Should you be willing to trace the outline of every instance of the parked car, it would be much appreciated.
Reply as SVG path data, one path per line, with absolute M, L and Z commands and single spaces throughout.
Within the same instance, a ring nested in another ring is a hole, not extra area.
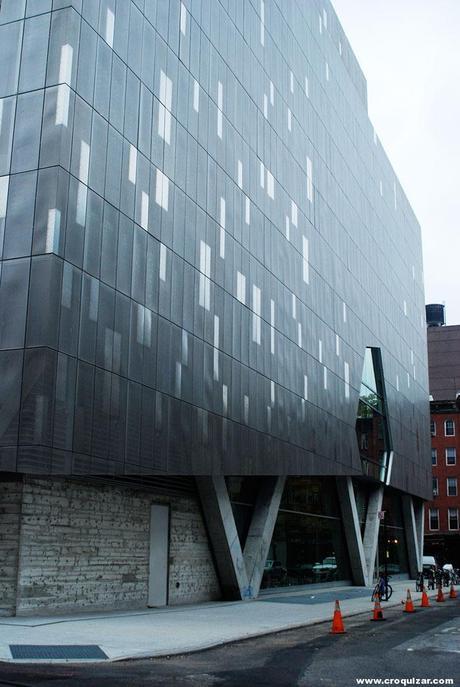
M 281 586 L 285 580 L 287 575 L 287 571 L 280 561 L 276 560 L 267 559 L 264 568 L 263 577 L 263 581 L 266 586 Z
M 313 567 L 313 571 L 329 570 L 337 570 L 337 564 L 336 559 L 334 556 L 330 556 L 323 559 L 322 563 L 316 563 Z
M 288 568 L 287 573 L 289 580 L 290 584 L 299 585 L 309 584 L 314 582 L 313 563 L 302 563 L 304 564 L 299 564 L 290 568 Z
M 432 556 L 426 556 L 424 555 L 422 559 L 423 565 L 422 571 L 425 576 L 429 577 L 433 576 L 436 572 L 438 567 L 435 558 Z
M 335 576 L 337 569 L 337 564 L 335 556 L 330 556 L 323 559 L 322 563 L 317 563 L 313 566 L 312 570 L 314 575 L 321 580 L 327 581 Z

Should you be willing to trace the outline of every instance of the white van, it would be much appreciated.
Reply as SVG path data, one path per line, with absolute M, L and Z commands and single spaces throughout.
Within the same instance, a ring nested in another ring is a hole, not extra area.
M 425 570 L 429 568 L 436 568 L 437 566 L 434 556 L 431 556 L 423 555 L 423 569 Z

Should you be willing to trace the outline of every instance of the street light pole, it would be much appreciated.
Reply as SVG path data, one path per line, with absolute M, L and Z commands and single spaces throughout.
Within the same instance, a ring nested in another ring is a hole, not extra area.
M 384 560 L 385 600 L 388 601 L 388 576 L 387 561 L 388 555 L 387 544 L 388 546 L 387 538 L 386 511 L 382 510 L 378 512 L 378 517 L 379 521 L 383 520 L 383 530 L 384 546 L 383 548 Z M 378 558 L 380 535 L 380 522 L 379 523 L 377 545 L 377 562 Z M 377 572 L 380 580 L 380 566 Z
M 385 586 L 385 600 L 388 601 L 388 572 L 387 568 L 388 558 L 388 552 L 387 548 L 388 544 L 387 537 L 387 522 L 384 516 L 383 523 L 384 547 L 384 564 Z

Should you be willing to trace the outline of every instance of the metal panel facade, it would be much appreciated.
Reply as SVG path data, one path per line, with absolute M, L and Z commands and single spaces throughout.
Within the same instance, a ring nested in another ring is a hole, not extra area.
M 68 474 L 110 473 L 360 475 L 355 422 L 365 346 L 381 347 L 394 452 L 392 485 L 419 495 L 428 495 L 429 452 L 425 322 L 420 228 L 367 116 L 365 81 L 330 2 L 260 0 L 3 0 L 0 15 L 0 179 L 0 284 L 0 470 Z

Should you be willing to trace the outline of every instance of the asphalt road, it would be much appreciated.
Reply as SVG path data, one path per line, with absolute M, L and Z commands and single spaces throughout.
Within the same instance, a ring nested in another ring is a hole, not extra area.
M 452 678 L 456 687 L 460 687 L 460 599 L 421 610 L 412 615 L 402 613 L 402 609 L 394 608 L 385 612 L 386 622 L 371 623 L 366 615 L 345 619 L 346 635 L 329 635 L 330 623 L 280 633 L 257 639 L 249 640 L 193 654 L 161 659 L 92 664 L 34 665 L 0 663 L 0 686 L 27 687 L 144 687 L 183 686 L 194 687 L 265 687 L 273 685 L 283 687 L 357 687 L 356 678 Z

